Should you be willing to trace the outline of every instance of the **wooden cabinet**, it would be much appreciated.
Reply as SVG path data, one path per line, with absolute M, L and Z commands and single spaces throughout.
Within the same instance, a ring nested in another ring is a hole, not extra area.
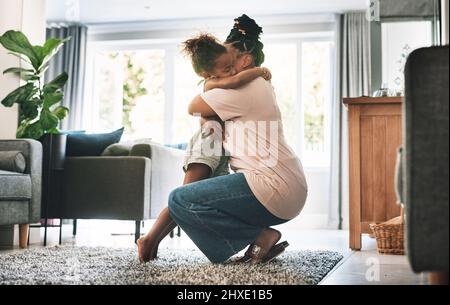
M 400 215 L 400 208 L 396 203 L 394 179 L 397 150 L 402 141 L 402 97 L 383 97 L 377 98 L 362 97 L 358 98 L 344 98 L 343 102 L 348 107 L 349 141 L 349 156 L 350 214 L 350 248 L 354 250 L 361 250 L 361 233 L 370 233 L 369 224 L 373 222 L 382 222 Z

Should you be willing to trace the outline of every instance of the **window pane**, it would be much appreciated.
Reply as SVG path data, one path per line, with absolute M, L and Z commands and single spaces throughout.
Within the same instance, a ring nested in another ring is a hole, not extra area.
M 121 87 L 122 79 L 121 58 L 117 52 L 98 52 L 95 57 L 95 64 L 94 91 L 95 93 L 96 107 L 94 115 L 94 131 L 105 131 L 112 130 L 121 126 L 121 119 L 122 103 L 121 99 L 122 95 L 122 89 Z
M 325 153 L 325 122 L 326 108 L 329 104 L 330 88 L 330 83 L 329 79 L 330 71 L 330 52 L 331 42 L 304 42 L 302 45 L 302 69 L 301 73 L 302 77 L 301 95 L 303 110 L 303 127 L 304 133 L 303 150 L 310 163 L 319 164 L 325 162 L 323 153 Z
M 151 137 L 155 141 L 163 143 L 164 129 L 164 66 L 165 54 L 164 50 L 146 50 L 142 51 L 98 52 L 95 58 L 96 72 L 94 84 L 97 108 L 94 117 L 94 127 L 96 131 L 107 131 L 121 126 L 125 127 L 124 139 Z
M 282 117 L 284 134 L 289 145 L 298 153 L 300 153 L 297 146 L 299 130 L 298 125 L 298 113 L 296 105 L 297 83 L 297 48 L 295 43 L 268 43 L 264 45 L 265 61 L 263 65 L 271 70 L 272 74 L 272 82 Z
M 164 122 L 165 96 L 164 87 L 165 75 L 164 71 L 165 67 L 165 50 L 144 50 L 146 51 L 126 52 L 124 55 L 124 68 L 126 72 L 124 80 L 124 94 L 123 98 L 124 106 L 124 114 L 123 121 L 124 125 L 129 126 L 127 135 L 131 138 L 142 138 L 151 137 L 155 142 L 164 143 Z M 127 115 L 129 115 L 129 122 L 127 122 Z
M 203 84 L 197 85 L 201 79 L 194 71 L 190 62 L 189 59 L 178 53 L 175 58 L 174 79 L 174 125 L 172 141 L 174 143 L 187 143 L 194 133 L 199 127 L 198 119 L 189 115 L 187 111 L 189 102 L 191 101 L 193 97 L 202 92 L 203 88 Z

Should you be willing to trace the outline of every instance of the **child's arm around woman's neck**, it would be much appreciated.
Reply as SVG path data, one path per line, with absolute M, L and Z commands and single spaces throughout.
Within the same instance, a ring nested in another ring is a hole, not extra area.
M 206 80 L 204 86 L 204 92 L 215 88 L 228 89 L 234 89 L 246 84 L 259 77 L 263 77 L 267 80 L 271 79 L 270 71 L 266 68 L 260 67 L 255 67 L 243 71 L 235 75 L 227 77 L 221 78 L 211 78 Z

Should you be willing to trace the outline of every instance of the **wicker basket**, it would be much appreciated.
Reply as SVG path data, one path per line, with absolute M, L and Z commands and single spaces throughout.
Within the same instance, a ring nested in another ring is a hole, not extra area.
M 379 254 L 388 254 L 403 255 L 405 254 L 404 247 L 404 211 L 402 206 L 401 215 L 385 222 L 381 223 L 373 223 L 369 225 L 377 242 L 377 246 Z

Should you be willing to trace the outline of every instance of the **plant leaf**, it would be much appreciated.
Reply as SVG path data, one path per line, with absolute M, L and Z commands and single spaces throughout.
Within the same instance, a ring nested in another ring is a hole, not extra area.
M 42 46 L 32 46 L 33 50 L 37 57 L 38 58 L 39 66 L 42 64 L 42 61 L 44 57 L 44 51 Z
M 63 120 L 67 115 L 69 113 L 69 109 L 66 107 L 62 106 L 58 106 L 51 112 L 54 114 L 58 117 L 59 120 Z
M 39 106 L 35 101 L 31 100 L 27 101 L 20 104 L 20 118 L 22 122 L 25 119 L 30 121 L 34 119 L 38 116 L 39 112 L 39 110 L 38 112 Z
M 67 73 L 65 72 L 63 72 L 63 73 L 59 75 L 54 79 L 50 82 L 44 85 L 43 87 L 43 91 L 47 93 L 52 93 L 59 89 L 62 89 L 67 81 L 68 77 Z
M 10 51 L 24 55 L 29 59 L 33 67 L 34 67 L 37 71 L 41 63 L 41 62 L 27 38 L 22 32 L 18 31 L 11 30 L 4 33 L 0 38 L 0 43 L 5 48 Z
M 30 123 L 30 121 L 26 120 L 24 122 L 23 120 L 17 130 L 16 135 L 17 138 L 29 138 L 38 139 L 42 137 L 44 133 L 44 131 L 39 121 L 33 122 L 35 123 Z
M 53 129 L 49 129 L 47 132 L 47 133 L 54 134 L 59 134 L 62 132 L 57 128 L 51 128 Z
M 39 71 L 38 74 L 41 78 L 47 70 L 48 70 L 49 66 L 48 64 L 43 66 L 42 66 Z
M 12 67 L 14 68 L 10 68 L 3 71 L 3 74 L 12 73 L 34 73 L 34 70 L 30 69 L 26 69 L 18 67 Z
M 53 38 L 49 38 L 45 43 L 43 47 L 44 55 L 45 56 L 46 56 L 52 53 L 52 51 L 56 49 L 64 43 L 64 41 L 60 39 Z
M 26 100 L 30 97 L 35 93 L 37 89 L 35 87 L 32 83 L 28 83 L 28 84 L 22 86 L 13 91 L 4 98 L 1 103 L 5 106 L 7 107 L 11 107 L 14 103 L 20 103 Z
M 59 50 L 62 47 L 65 42 L 71 39 L 71 37 L 67 37 L 67 38 L 60 40 L 62 39 L 51 38 L 46 41 L 42 49 L 42 54 L 43 56 L 41 64 L 39 68 L 39 70 L 41 70 L 43 66 L 47 64 L 51 59 Z
M 44 92 L 44 104 L 43 104 L 45 109 L 48 109 L 53 105 L 61 101 L 63 97 L 63 93 L 61 92 L 48 93 Z
M 30 138 L 37 139 L 41 138 L 44 134 L 44 129 L 42 125 L 40 120 L 30 124 L 26 127 L 25 128 L 24 134 L 25 136 Z
M 36 81 L 40 79 L 40 77 L 36 75 L 32 74 L 21 74 L 21 79 L 27 82 L 30 81 Z
M 3 74 L 12 73 L 17 73 L 20 75 L 21 79 L 28 82 L 29 81 L 35 81 L 40 79 L 40 77 L 34 74 L 34 70 L 30 69 L 21 68 L 17 67 L 13 67 L 15 68 L 10 68 L 3 71 Z
M 22 120 L 17 130 L 16 135 L 17 138 L 26 138 L 26 132 L 27 128 L 29 125 L 29 121 L 27 120 Z
M 44 130 L 48 130 L 54 128 L 56 128 L 59 122 L 59 121 L 58 117 L 47 109 L 43 109 L 41 112 L 39 121 L 41 125 Z

